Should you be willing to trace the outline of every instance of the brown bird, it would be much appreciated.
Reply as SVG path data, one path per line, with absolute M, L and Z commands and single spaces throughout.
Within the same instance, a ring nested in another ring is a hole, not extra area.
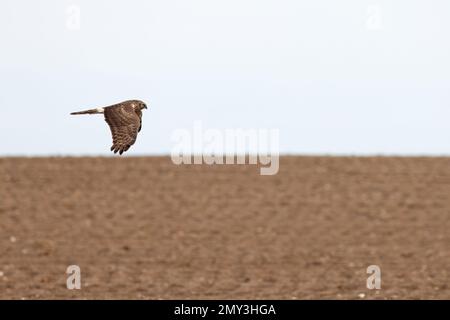
M 143 101 L 137 100 L 128 100 L 110 106 L 87 110 L 86 111 L 74 112 L 70 115 L 97 114 L 104 114 L 105 120 L 108 124 L 111 130 L 113 141 L 111 149 L 115 153 L 119 152 L 120 155 L 128 150 L 135 142 L 137 138 L 138 132 L 140 132 L 142 127 L 142 109 L 147 109 L 147 105 Z

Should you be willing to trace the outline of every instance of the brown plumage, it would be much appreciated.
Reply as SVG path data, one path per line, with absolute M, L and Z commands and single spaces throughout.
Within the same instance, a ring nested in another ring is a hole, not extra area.
M 120 155 L 125 152 L 134 144 L 142 127 L 142 109 L 148 109 L 145 103 L 139 100 L 128 100 L 111 106 L 70 113 L 72 115 L 95 114 L 104 114 L 105 120 L 108 124 L 111 130 L 113 140 L 113 144 L 110 150 L 115 153 L 119 152 Z

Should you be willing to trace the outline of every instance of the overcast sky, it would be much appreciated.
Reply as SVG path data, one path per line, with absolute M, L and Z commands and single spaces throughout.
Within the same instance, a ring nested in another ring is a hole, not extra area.
M 101 116 L 69 117 L 70 112 L 106 105 L 132 98 L 145 100 L 150 108 L 144 115 L 144 126 L 137 143 L 128 153 L 136 155 L 170 153 L 172 147 L 171 136 L 175 129 L 192 129 L 195 121 L 200 120 L 205 128 L 280 128 L 280 150 L 285 153 L 311 154 L 450 154 L 450 0 L 341 0 L 220 0 L 111 1 L 101 0 L 2 0 L 0 6 L 0 120 L 1 155 L 107 155 L 111 144 L 109 129 Z

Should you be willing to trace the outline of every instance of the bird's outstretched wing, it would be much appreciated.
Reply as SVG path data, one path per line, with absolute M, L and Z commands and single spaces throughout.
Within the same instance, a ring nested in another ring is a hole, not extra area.
M 107 122 L 111 130 L 113 141 L 111 149 L 115 153 L 119 152 L 120 155 L 125 152 L 135 143 L 141 124 L 141 117 L 136 113 L 131 105 L 127 104 L 120 104 L 107 107 L 104 110 L 105 121 Z

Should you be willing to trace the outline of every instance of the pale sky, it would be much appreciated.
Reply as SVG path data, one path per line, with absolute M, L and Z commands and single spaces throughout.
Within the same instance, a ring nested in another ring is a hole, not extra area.
M 149 105 L 141 134 L 129 154 L 134 155 L 171 153 L 171 133 L 179 128 L 192 129 L 195 121 L 201 120 L 204 127 L 217 129 L 238 128 L 278 128 L 280 132 L 280 151 L 284 153 L 309 154 L 409 154 L 450 155 L 450 1 L 446 0 L 308 0 L 168 0 L 164 1 L 60 0 L 2 0 L 0 6 L 0 120 L 1 155 L 108 155 L 111 142 L 110 131 L 101 116 L 71 117 L 70 112 L 111 104 L 128 99 L 142 99 Z M 79 9 L 80 17 L 78 29 L 76 15 Z

